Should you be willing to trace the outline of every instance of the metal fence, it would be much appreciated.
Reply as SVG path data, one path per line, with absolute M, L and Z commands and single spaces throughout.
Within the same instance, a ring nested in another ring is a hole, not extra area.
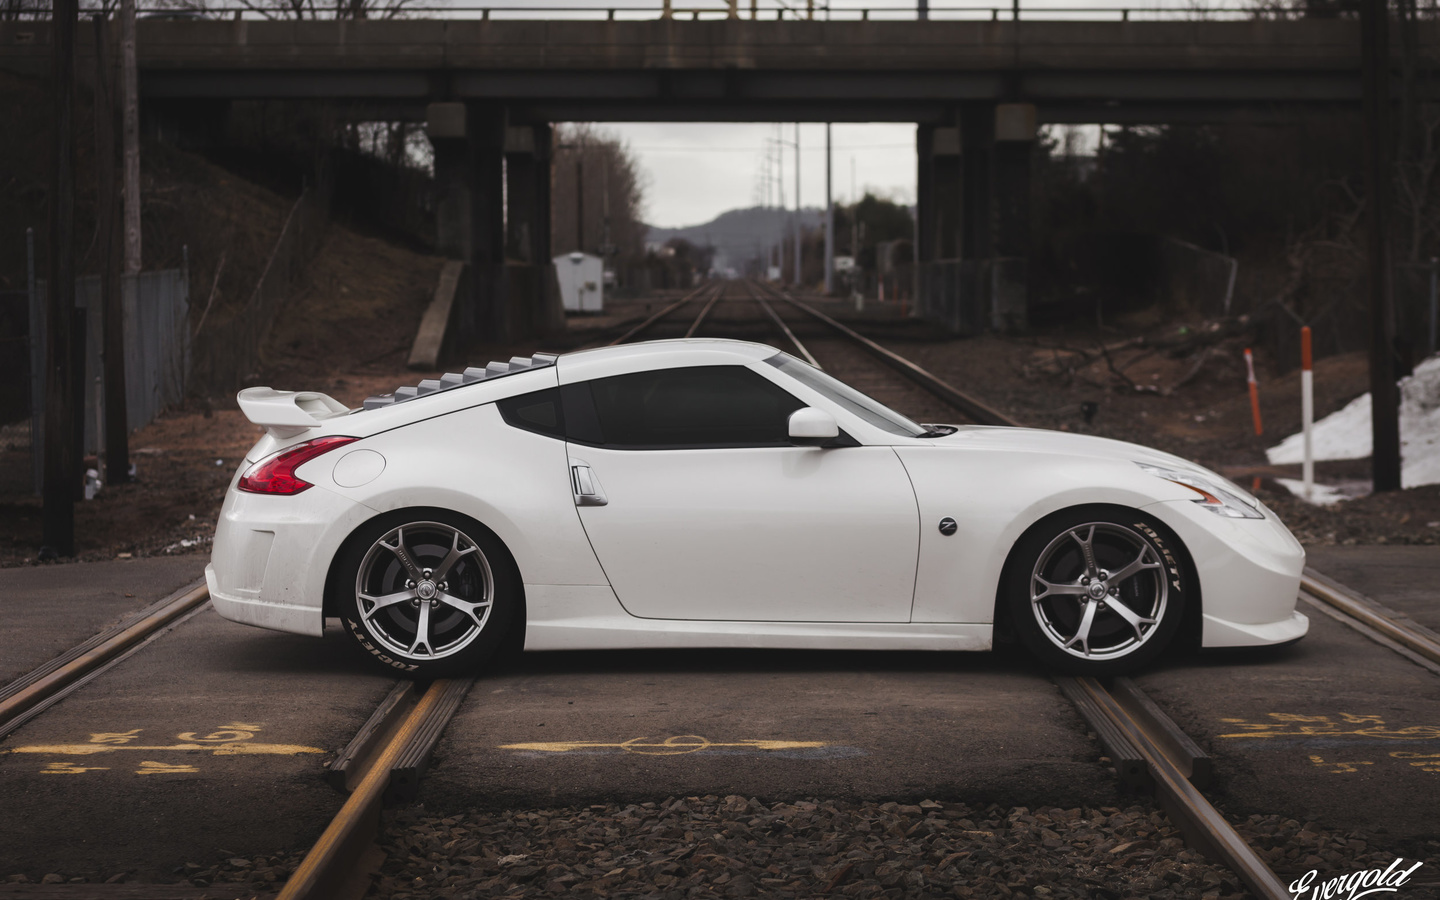
M 1027 277 L 1026 260 L 1017 258 L 996 258 L 979 260 L 941 260 L 917 264 L 915 315 L 942 326 L 959 335 L 976 334 L 988 329 L 999 331 L 1023 330 L 1027 323 Z
M 182 269 L 148 272 L 121 278 L 124 319 L 127 425 L 132 431 L 149 423 L 167 406 L 178 403 L 184 398 L 190 355 L 188 323 L 189 296 L 187 271 Z M 84 311 L 85 351 L 84 378 L 80 386 L 84 399 L 83 428 L 83 453 L 97 453 L 104 443 L 103 414 L 103 309 L 99 277 L 93 276 L 76 279 L 76 309 Z M 46 327 L 44 315 L 35 315 L 28 321 L 29 351 L 23 355 L 29 365 L 32 458 L 35 462 L 37 492 L 40 486 L 40 463 L 44 454 L 43 406 L 45 371 L 43 361 Z M 35 295 L 29 309 L 45 309 L 46 282 L 37 280 Z

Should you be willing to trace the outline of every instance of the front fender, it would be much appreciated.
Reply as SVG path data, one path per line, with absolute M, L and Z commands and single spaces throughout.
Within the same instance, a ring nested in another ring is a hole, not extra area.
M 1004 452 L 962 447 L 903 447 L 896 450 L 911 477 L 920 511 L 921 537 L 912 621 L 932 623 L 989 623 L 993 621 L 995 599 L 1007 557 L 1016 542 L 1032 524 L 1054 513 L 1075 506 L 1103 504 L 1139 509 L 1155 503 L 1194 498 L 1195 492 L 1149 475 L 1128 461 L 1045 453 Z M 937 527 L 946 516 L 957 521 L 957 530 L 947 537 Z

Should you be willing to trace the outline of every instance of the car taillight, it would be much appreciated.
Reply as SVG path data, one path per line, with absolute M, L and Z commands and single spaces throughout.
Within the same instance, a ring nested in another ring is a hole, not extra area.
M 313 485 L 297 477 L 294 473 L 303 464 L 329 451 L 359 439 L 346 436 L 331 436 L 316 439 L 293 446 L 254 464 L 242 475 L 236 486 L 240 490 L 253 493 L 264 494 L 294 495 L 306 490 Z

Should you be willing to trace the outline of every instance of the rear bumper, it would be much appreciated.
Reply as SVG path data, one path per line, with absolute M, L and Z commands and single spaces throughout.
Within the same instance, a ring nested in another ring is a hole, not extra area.
M 217 526 L 210 565 L 205 570 L 214 608 L 226 619 L 266 628 L 315 636 L 322 635 L 324 591 L 330 564 L 346 537 L 375 511 L 317 486 L 294 497 L 253 495 L 231 490 L 227 496 Z

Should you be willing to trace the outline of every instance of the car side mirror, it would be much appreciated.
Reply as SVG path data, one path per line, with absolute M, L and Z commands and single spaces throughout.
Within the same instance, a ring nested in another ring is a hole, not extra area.
M 829 445 L 838 439 L 840 432 L 835 418 L 826 411 L 810 407 L 806 407 L 797 410 L 790 415 L 788 421 L 788 437 L 795 445 L 821 447 Z

